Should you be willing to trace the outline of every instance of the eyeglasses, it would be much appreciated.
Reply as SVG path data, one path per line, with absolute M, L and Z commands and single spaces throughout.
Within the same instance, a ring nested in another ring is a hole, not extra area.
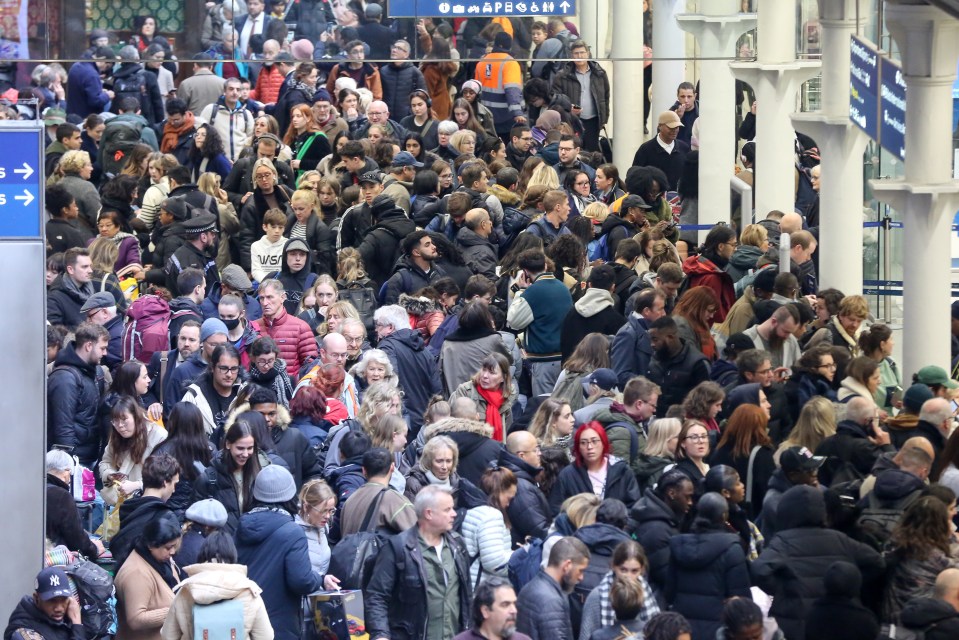
M 586 448 L 591 448 L 601 446 L 602 442 L 599 438 L 595 439 L 583 440 L 580 441 L 580 446 Z
M 236 366 L 230 367 L 218 365 L 216 368 L 219 372 L 224 374 L 231 373 L 235 374 L 240 371 L 240 367 Z
M 269 359 L 257 359 L 255 362 L 257 366 L 266 367 L 272 367 L 276 362 L 276 357 Z
M 259 181 L 272 179 L 272 174 L 259 174 L 254 177 Z
M 822 364 L 817 367 L 817 369 L 821 369 L 836 370 L 838 366 L 834 363 L 828 363 L 826 364 Z
M 587 186 L 589 185 L 589 181 L 588 180 L 586 181 L 577 181 L 574 183 L 576 187 L 577 186 Z
M 708 441 L 708 434 L 699 434 L 697 435 L 687 435 L 684 439 L 696 442 L 694 441 Z
M 318 513 L 322 515 L 326 515 L 332 517 L 336 513 L 337 509 L 336 507 L 332 507 L 328 509 L 320 509 L 311 505 L 306 505 L 307 510 L 309 511 Z

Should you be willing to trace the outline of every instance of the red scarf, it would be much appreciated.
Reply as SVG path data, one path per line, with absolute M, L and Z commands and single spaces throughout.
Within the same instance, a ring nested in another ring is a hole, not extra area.
M 501 416 L 499 410 L 504 401 L 502 390 L 498 389 L 488 390 L 484 389 L 480 386 L 474 384 L 479 394 L 487 403 L 485 422 L 493 427 L 492 439 L 499 442 L 503 442 L 503 425 Z
M 194 128 L 195 122 L 195 118 L 193 113 L 188 111 L 184 116 L 184 120 L 180 127 L 175 128 L 168 122 L 164 124 L 160 145 L 161 151 L 164 153 L 172 152 L 176 147 L 180 137 L 189 130 Z

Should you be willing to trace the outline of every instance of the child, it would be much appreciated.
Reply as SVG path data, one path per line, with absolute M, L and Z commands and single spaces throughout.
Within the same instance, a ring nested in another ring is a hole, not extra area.
M 287 239 L 283 234 L 287 220 L 286 214 L 279 209 L 269 209 L 264 216 L 262 227 L 265 233 L 263 237 L 251 245 L 251 274 L 254 281 L 261 282 L 270 274 L 276 272 L 282 267 L 283 249 Z
M 291 316 L 295 316 L 304 293 L 315 283 L 318 277 L 312 270 L 309 260 L 310 251 L 306 242 L 302 239 L 294 238 L 287 241 L 283 248 L 282 255 L 282 268 L 278 271 L 271 272 L 268 277 L 277 279 L 283 283 L 287 297 L 284 305 L 287 311 Z

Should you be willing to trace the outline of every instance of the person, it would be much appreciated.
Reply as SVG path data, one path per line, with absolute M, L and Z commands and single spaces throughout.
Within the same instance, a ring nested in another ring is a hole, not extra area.
M 626 463 L 612 456 L 606 431 L 600 423 L 594 421 L 580 426 L 576 431 L 573 438 L 573 446 L 574 462 L 560 473 L 558 483 L 550 496 L 550 504 L 554 514 L 558 514 L 562 501 L 571 496 L 584 492 L 597 495 L 604 499 L 615 498 L 629 505 L 634 504 L 641 496 L 635 477 Z
M 645 551 L 649 560 L 649 581 L 661 592 L 665 589 L 670 558 L 669 540 L 679 533 L 680 525 L 693 505 L 694 484 L 684 472 L 673 469 L 664 473 L 655 487 L 647 488 L 642 497 L 632 508 L 631 516 L 636 525 L 635 535 Z
M 479 370 L 469 379 L 458 386 L 449 397 L 452 404 L 459 397 L 469 398 L 475 402 L 477 410 L 482 415 L 485 422 L 492 427 L 492 439 L 497 442 L 502 442 L 510 429 L 512 422 L 512 407 L 517 395 L 511 379 L 510 370 L 510 361 L 501 353 L 492 352 L 481 360 Z
M 871 640 L 878 637 L 880 628 L 875 614 L 863 605 L 860 599 L 862 588 L 862 575 L 856 566 L 848 562 L 840 560 L 830 565 L 823 577 L 825 595 L 814 602 L 810 608 L 806 621 L 806 638 Z
M 868 302 L 862 295 L 846 295 L 840 302 L 838 312 L 827 322 L 825 326 L 814 333 L 807 342 L 807 348 L 824 344 L 842 347 L 848 351 L 851 357 L 861 356 L 861 349 L 858 341 L 861 334 L 862 324 L 869 315 L 869 307 Z
M 851 539 L 841 532 L 826 527 L 826 507 L 822 491 L 817 487 L 801 485 L 793 487 L 784 493 L 777 510 L 780 531 L 769 541 L 757 560 L 752 563 L 751 570 L 754 584 L 767 594 L 773 596 L 773 604 L 769 613 L 777 622 L 787 638 L 805 638 L 805 623 L 810 607 L 815 600 L 825 595 L 823 577 L 829 566 L 839 558 L 857 566 L 863 576 L 864 583 L 879 578 L 885 567 L 884 559 L 869 546 Z
M 215 260 L 215 256 L 211 255 L 211 250 L 216 244 L 218 232 L 217 217 L 210 213 L 203 212 L 181 223 L 186 242 L 179 247 L 168 260 L 164 268 L 166 276 L 166 285 L 169 291 L 178 291 L 177 284 L 177 278 L 186 268 L 197 268 L 203 272 L 206 285 L 210 286 L 221 281 Z
M 135 398 L 128 396 L 121 396 L 113 407 L 111 413 L 111 426 L 108 442 L 97 469 L 104 487 L 100 493 L 105 504 L 115 506 L 121 497 L 131 497 L 134 493 L 143 489 L 142 471 L 144 462 L 160 442 L 166 439 L 167 434 L 166 430 L 148 419 Z
M 236 534 L 238 562 L 247 566 L 249 578 L 263 589 L 263 599 L 275 637 L 279 640 L 293 640 L 300 637 L 302 597 L 315 591 L 336 589 L 339 582 L 337 578 L 329 574 L 322 576 L 312 571 L 306 535 L 294 519 L 297 510 L 295 481 L 289 471 L 278 465 L 271 465 L 259 472 L 251 494 L 253 508 L 240 517 Z
M 915 598 L 906 604 L 901 615 L 902 626 L 910 630 L 924 630 L 926 639 L 935 640 L 944 640 L 959 632 L 959 569 L 950 568 L 943 571 L 937 576 L 932 596 L 920 597 Z
M 427 86 L 423 73 L 409 59 L 411 51 L 411 44 L 404 40 L 396 40 L 389 49 L 390 64 L 383 64 L 380 68 L 380 77 L 383 94 L 383 100 L 396 121 L 401 121 L 411 114 L 409 101 L 411 96 L 417 92 L 421 92 L 427 97 L 425 90 Z
M 624 626 L 631 631 L 641 631 L 643 626 L 660 611 L 656 598 L 645 576 L 648 570 L 648 563 L 642 547 L 635 541 L 629 540 L 616 544 L 609 561 L 610 570 L 596 587 L 589 593 L 583 606 L 579 636 L 580 640 L 600 639 L 607 638 L 606 634 L 612 633 L 611 626 L 618 632 Z M 631 593 L 629 608 L 618 611 L 612 596 L 615 583 L 622 589 L 625 583 L 635 587 L 626 589 Z M 608 635 L 612 639 L 620 636 Z
M 480 582 L 474 591 L 471 612 L 470 629 L 455 636 L 452 640 L 530 640 L 529 636 L 516 631 L 517 607 L 517 595 L 509 582 L 499 577 L 490 577 Z
M 392 273 L 397 260 L 402 255 L 403 239 L 416 230 L 416 226 L 388 195 L 381 193 L 369 202 L 372 225 L 356 245 L 370 278 L 380 286 L 386 282 Z M 382 191 L 381 179 L 377 173 L 363 175 L 362 185 L 378 185 Z
M 569 595 L 580 581 L 589 562 L 590 553 L 585 544 L 576 538 L 567 536 L 559 539 L 550 550 L 546 566 L 520 591 L 517 602 L 519 613 L 517 617 L 517 630 L 528 635 L 533 640 L 573 640 L 574 636 L 570 620 L 570 602 Z
M 181 472 L 175 490 L 167 502 L 181 520 L 191 503 L 194 487 L 203 469 L 210 465 L 214 450 L 205 433 L 202 414 L 196 405 L 181 402 L 174 405 L 165 422 L 168 432 L 168 438 L 155 448 L 154 455 L 168 454 L 178 461 Z
M 290 146 L 293 158 L 290 162 L 290 166 L 295 172 L 295 177 L 300 178 L 308 171 L 315 170 L 320 161 L 332 152 L 329 140 L 324 132 L 320 130 L 309 104 L 299 104 L 290 108 L 289 124 L 284 137 L 284 144 Z
M 791 446 L 781 451 L 779 459 L 780 468 L 775 471 L 770 479 L 768 487 L 761 506 L 761 515 L 762 535 L 768 540 L 772 538 L 779 529 L 778 506 L 785 492 L 795 486 L 804 485 L 819 487 L 818 475 L 819 469 L 827 458 L 820 456 L 815 456 L 810 449 L 804 446 Z
M 583 40 L 574 40 L 569 46 L 572 62 L 565 63 L 553 79 L 551 87 L 554 92 L 565 95 L 573 105 L 573 114 L 578 117 L 584 128 L 583 141 L 586 151 L 599 151 L 599 133 L 608 120 L 610 100 L 610 84 L 605 72 L 596 62 L 589 61 L 590 53 L 587 43 Z
M 417 524 L 389 540 L 377 556 L 372 577 L 366 592 L 366 627 L 372 640 L 406 637 L 447 638 L 455 636 L 468 626 L 471 588 L 469 569 L 469 557 L 461 538 L 452 531 L 456 514 L 453 497 L 448 489 L 431 485 L 420 490 L 414 502 Z
M 744 480 L 747 493 L 743 507 L 749 517 L 755 518 L 762 507 L 767 489 L 776 467 L 773 458 L 772 443 L 767 434 L 768 424 L 768 415 L 761 407 L 749 404 L 745 404 L 736 408 L 729 417 L 717 447 L 710 457 L 710 465 L 728 465 L 734 468 Z
M 117 573 L 114 581 L 117 600 L 118 636 L 146 640 L 161 640 L 160 631 L 174 598 L 173 588 L 181 581 L 181 571 L 173 560 L 173 556 L 180 543 L 182 534 L 179 522 L 172 513 L 164 513 L 157 516 L 146 524 L 141 537 L 130 554 Z
M 415 525 L 416 519 L 412 504 L 399 492 L 391 488 L 389 484 L 394 471 L 393 457 L 391 452 L 381 447 L 373 447 L 362 454 L 362 470 L 366 480 L 365 484 L 351 493 L 342 506 L 339 527 L 341 538 L 361 531 L 361 526 L 371 509 L 378 504 L 378 511 L 371 519 L 370 526 L 378 530 L 400 533 Z
M 248 144 L 253 137 L 255 124 L 253 115 L 247 107 L 245 103 L 239 100 L 241 87 L 241 81 L 237 78 L 228 78 L 222 84 L 222 95 L 214 102 L 200 109 L 190 109 L 194 114 L 198 114 L 195 120 L 198 126 L 204 123 L 209 124 L 215 128 L 224 144 L 224 152 L 228 160 L 232 163 L 236 162 L 241 152 Z M 221 110 L 224 114 L 220 115 Z
M 829 487 L 839 478 L 848 480 L 851 476 L 866 477 L 882 453 L 894 451 L 888 433 L 880 428 L 877 410 L 873 398 L 853 397 L 846 405 L 846 418 L 837 424 L 836 433 L 821 442 L 815 453 L 829 459 L 820 473 L 820 480 Z
M 511 524 L 510 530 L 514 544 L 521 544 L 529 538 L 546 538 L 551 518 L 548 502 L 536 479 L 542 470 L 541 449 L 535 437 L 529 431 L 515 431 L 506 438 L 506 446 L 500 453 L 497 462 L 500 467 L 510 470 L 516 478 L 517 484 L 516 496 L 505 509 Z
M 571 356 L 575 347 L 590 333 L 597 332 L 606 335 L 615 335 L 627 320 L 615 308 L 615 272 L 609 265 L 601 265 L 592 269 L 589 276 L 586 289 L 570 310 L 563 322 L 561 333 L 561 348 L 564 362 Z
M 213 437 L 214 442 L 218 442 L 225 424 L 228 418 L 231 406 L 245 383 L 241 378 L 240 354 L 232 344 L 227 343 L 215 348 L 210 357 L 210 362 L 206 370 L 189 385 L 184 393 L 182 401 L 197 405 L 203 415 L 204 427 L 208 437 Z
M 559 236 L 571 234 L 567 224 L 570 212 L 569 200 L 565 192 L 555 188 L 550 188 L 542 198 L 543 215 L 530 223 L 524 232 L 541 238 L 545 247 L 549 247 Z
M 708 639 L 716 637 L 724 601 L 728 598 L 737 596 L 750 598 L 750 577 L 746 557 L 737 535 L 728 531 L 727 524 L 729 509 L 726 499 L 718 493 L 705 493 L 697 504 L 697 512 L 689 533 L 680 534 L 670 540 L 670 562 L 664 599 L 689 620 L 693 629 L 693 638 Z
M 298 493 L 299 511 L 293 520 L 303 529 L 306 536 L 311 566 L 314 572 L 322 575 L 328 572 L 331 555 L 331 548 L 328 539 L 328 532 L 333 516 L 336 512 L 336 496 L 328 484 L 322 479 L 316 479 L 306 481 Z
M 517 480 L 512 471 L 491 461 L 491 466 L 483 472 L 479 485 L 488 498 L 487 504 L 470 509 L 467 513 L 462 525 L 462 534 L 467 550 L 471 558 L 475 558 L 470 567 L 470 584 L 477 585 L 483 580 L 493 577 L 506 577 L 512 548 L 508 507 L 517 494 Z
M 77 199 L 62 184 L 54 184 L 45 188 L 46 208 L 50 215 L 50 219 L 45 226 L 48 254 L 62 253 L 72 248 L 84 248 L 93 236 L 86 225 L 81 226 L 78 219 L 79 211 Z
M 274 279 L 282 284 L 285 296 L 283 305 L 288 315 L 294 317 L 301 311 L 300 307 L 303 296 L 311 287 L 315 286 L 319 276 L 313 272 L 313 266 L 310 257 L 311 253 L 309 244 L 302 238 L 290 238 L 284 242 L 280 260 L 280 269 L 267 274 L 261 284 Z
M 723 322 L 736 299 L 735 291 L 732 279 L 724 270 L 738 245 L 735 231 L 728 226 L 718 225 L 711 229 L 707 235 L 699 254 L 688 257 L 683 263 L 683 270 L 687 275 L 690 288 L 698 286 L 708 287 L 715 294 L 718 304 L 713 321 Z
M 64 254 L 64 270 L 52 284 L 47 294 L 47 320 L 54 325 L 60 324 L 74 330 L 85 318 L 85 314 L 81 313 L 80 309 L 90 296 L 94 294 L 92 261 L 86 249 L 77 247 L 67 250 Z
M 254 330 L 261 335 L 271 337 L 279 345 L 282 358 L 286 363 L 286 370 L 291 379 L 296 379 L 302 366 L 314 360 L 318 354 L 317 344 L 307 323 L 289 313 L 284 305 L 287 296 L 284 284 L 278 279 L 268 279 L 261 283 L 257 292 L 264 316 L 252 324 Z M 305 244 L 298 240 L 290 240 L 287 244 L 287 253 L 290 253 L 290 247 L 296 247 L 295 242 Z
M 635 297 L 635 306 L 626 321 L 615 334 L 612 345 L 611 358 L 612 368 L 616 371 L 619 384 L 623 386 L 633 377 L 647 374 L 652 357 L 652 349 L 649 336 L 649 325 L 665 315 L 665 297 L 656 289 L 650 286 Z
M 495 280 L 498 251 L 490 240 L 495 232 L 493 222 L 488 211 L 477 208 L 467 212 L 464 221 L 464 225 L 457 234 L 455 242 L 461 253 L 466 264 L 474 275 L 482 275 Z
M 708 359 L 694 347 L 679 337 L 677 323 L 672 317 L 664 316 L 654 321 L 649 327 L 650 344 L 653 354 L 647 375 L 648 379 L 659 386 L 663 390 L 658 399 L 656 414 L 665 416 L 670 406 L 681 403 L 689 392 L 699 384 L 710 380 Z
M 313 190 L 299 189 L 291 195 L 290 206 L 293 215 L 289 216 L 285 225 L 284 234 L 289 238 L 297 238 L 305 240 L 310 250 L 310 260 L 313 272 L 322 275 L 333 273 L 333 267 L 335 260 L 334 240 L 329 228 L 320 215 L 317 196 Z
M 21 597 L 9 618 L 4 637 L 13 640 L 28 640 L 32 638 L 42 638 L 46 640 L 81 640 L 87 637 L 86 632 L 81 620 L 81 610 L 78 599 L 73 596 L 68 577 L 63 568 L 58 566 L 43 568 L 36 576 L 34 593 Z
M 290 429 L 290 419 L 288 411 L 278 403 L 275 391 L 271 388 L 254 385 L 247 395 L 247 401 L 249 409 L 261 414 L 266 420 L 272 447 L 272 455 L 292 473 L 298 490 L 304 481 L 322 475 L 322 462 L 317 459 L 315 452 L 307 437 L 297 429 Z M 237 405 L 233 413 L 239 413 L 247 408 L 243 405 Z
M 45 492 L 46 500 L 45 536 L 55 545 L 63 545 L 73 551 L 77 551 L 89 558 L 96 558 L 103 553 L 104 547 L 100 540 L 91 538 L 82 526 L 80 516 L 71 489 L 71 481 L 75 466 L 72 457 L 64 451 L 56 449 L 47 452 L 45 456 L 46 486 Z
M 393 269 L 393 273 L 386 282 L 382 302 L 386 304 L 396 304 L 401 294 L 411 295 L 432 284 L 446 274 L 434 264 L 439 258 L 438 252 L 428 232 L 423 230 L 417 230 L 405 236 L 401 241 L 402 255 Z
M 464 304 L 458 316 L 457 328 L 445 337 L 440 353 L 439 364 L 443 379 L 444 388 L 447 393 L 453 393 L 464 383 L 469 381 L 482 366 L 483 361 L 493 353 L 499 353 L 509 359 L 510 355 L 500 335 L 495 331 L 493 318 L 488 304 L 481 296 Z
M 82 313 L 86 315 L 87 321 L 91 321 L 101 325 L 107 330 L 110 336 L 107 352 L 103 356 L 102 363 L 107 370 L 115 371 L 122 361 L 122 339 L 124 330 L 123 317 L 117 313 L 116 299 L 113 294 L 106 292 L 97 292 L 90 296 L 80 309 Z
M 664 173 L 667 179 L 667 184 L 662 185 L 663 191 L 676 188 L 683 170 L 686 156 L 690 151 L 689 145 L 685 142 L 678 139 L 679 129 L 685 127 L 680 118 L 674 111 L 664 111 L 659 114 L 657 122 L 657 135 L 652 139 L 642 144 L 638 149 L 632 161 L 632 167 L 655 167 Z

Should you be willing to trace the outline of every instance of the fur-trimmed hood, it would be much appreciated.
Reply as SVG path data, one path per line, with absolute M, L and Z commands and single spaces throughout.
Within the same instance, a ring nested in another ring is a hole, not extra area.
M 431 425 L 424 427 L 424 441 L 429 441 L 433 436 L 459 432 L 476 434 L 487 438 L 491 438 L 493 434 L 493 430 L 491 426 L 484 422 L 452 417 L 448 417 L 439 420 Z
M 275 422 L 275 427 L 280 428 L 281 432 L 287 430 L 291 422 L 291 417 L 286 407 L 277 402 L 277 416 Z M 235 407 L 228 417 L 224 425 L 224 433 L 230 428 L 235 421 L 237 416 L 247 411 L 252 411 L 251 405 L 247 402 Z
M 420 316 L 433 312 L 442 311 L 439 305 L 435 302 L 426 297 L 409 295 L 402 292 L 399 297 L 398 304 L 406 310 L 409 315 Z

